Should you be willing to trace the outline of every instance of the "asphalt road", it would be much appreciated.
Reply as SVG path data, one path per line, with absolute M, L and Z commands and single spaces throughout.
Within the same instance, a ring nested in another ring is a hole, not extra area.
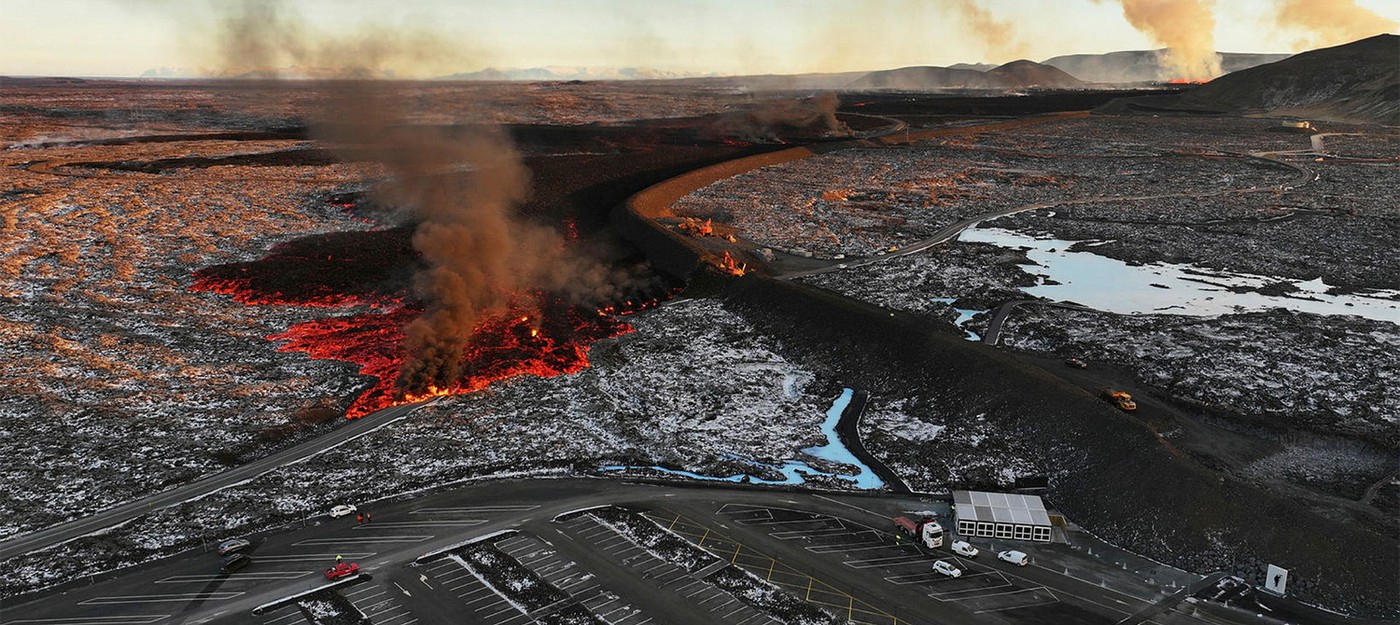
M 331 449 L 409 415 L 428 401 L 391 407 L 354 420 L 324 435 L 255 461 L 208 476 L 183 485 L 114 507 L 92 515 L 12 538 L 0 544 L 0 560 L 43 549 L 134 519 L 144 514 L 189 500 L 205 496 L 236 484 L 255 478 L 282 466 L 295 463 Z
M 1076 304 L 1068 303 L 1053 302 L 1042 300 L 1026 299 L 1028 300 L 1015 300 L 1001 304 L 993 315 L 981 340 L 985 344 L 995 346 L 998 341 L 1001 331 L 1006 319 L 1015 308 L 1027 304 L 1039 304 L 1074 310 L 1083 310 L 1092 311 L 1093 309 Z
M 826 495 L 773 489 L 633 483 L 601 479 L 573 478 L 486 482 L 404 500 L 374 504 L 374 523 L 358 526 L 354 519 L 317 519 L 308 527 L 251 537 L 253 564 L 231 577 L 217 574 L 217 556 L 197 550 L 129 569 L 109 580 L 92 585 L 72 584 L 21 604 L 5 599 L 4 622 L 29 625 L 249 623 L 291 625 L 302 622 L 294 607 L 283 607 L 254 618 L 252 608 L 325 584 L 320 572 L 340 555 L 359 563 L 373 578 L 340 590 L 378 625 L 429 625 L 464 621 L 503 625 L 532 622 L 449 558 L 414 565 L 420 555 L 508 528 L 550 552 L 547 571 L 572 566 L 588 591 L 601 594 L 628 623 L 738 623 L 746 613 L 749 625 L 760 623 L 751 610 L 701 579 L 659 576 L 654 559 L 626 540 L 557 520 L 560 514 L 605 504 L 624 504 L 672 527 L 673 532 L 762 577 L 766 576 L 790 592 L 861 623 L 1113 623 L 1136 615 L 1157 624 L 1200 622 L 1168 606 L 1150 609 L 1173 591 L 1144 582 L 1142 575 L 1059 546 L 1024 546 L 1038 564 L 1020 568 L 994 559 L 985 544 L 982 558 L 958 561 L 968 577 L 952 581 L 927 572 L 932 561 L 952 554 L 916 554 L 907 543 L 897 544 L 886 530 L 890 516 L 942 504 L 903 496 Z M 790 510 L 852 530 L 813 530 L 812 520 L 798 519 L 790 525 L 752 519 L 752 510 Z

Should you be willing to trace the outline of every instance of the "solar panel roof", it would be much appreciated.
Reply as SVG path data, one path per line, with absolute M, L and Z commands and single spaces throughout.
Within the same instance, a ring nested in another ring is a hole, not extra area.
M 1039 496 L 975 491 L 953 491 L 955 510 L 959 520 L 1039 526 L 1049 526 L 1050 522 L 1043 501 Z

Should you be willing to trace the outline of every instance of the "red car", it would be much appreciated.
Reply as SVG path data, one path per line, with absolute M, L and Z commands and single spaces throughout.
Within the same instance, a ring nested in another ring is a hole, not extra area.
M 349 563 L 343 562 L 337 564 L 333 567 L 324 570 L 325 578 L 329 580 L 334 580 L 338 579 L 359 573 L 360 567 L 357 563 Z

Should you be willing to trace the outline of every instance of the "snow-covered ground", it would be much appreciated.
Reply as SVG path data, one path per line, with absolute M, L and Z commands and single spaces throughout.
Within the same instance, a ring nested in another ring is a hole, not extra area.
M 1279 310 L 1208 317 L 1169 315 L 1120 315 L 1029 305 L 1018 308 L 1004 326 L 1001 343 L 1009 348 L 1054 355 L 1074 355 L 1127 368 L 1143 383 L 1166 390 L 1172 396 L 1248 416 L 1251 421 L 1286 429 L 1303 428 L 1326 433 L 1347 434 L 1393 444 L 1400 443 L 1400 407 L 1392 399 L 1400 385 L 1393 372 L 1400 371 L 1400 324 L 1348 316 L 1325 316 Z
M 191 503 L 161 511 L 97 537 L 76 541 L 43 553 L 12 559 L 0 573 L 0 584 L 26 590 L 86 574 L 99 559 L 104 570 L 197 545 L 201 536 L 212 540 L 305 517 L 340 501 L 366 501 L 391 494 L 492 474 L 595 470 L 604 464 L 667 465 L 712 474 L 762 470 L 753 463 L 776 465 L 826 441 L 821 424 L 839 385 L 819 382 L 811 373 L 777 355 L 773 342 L 715 300 L 691 300 L 672 303 L 628 318 L 637 331 L 595 344 L 590 353 L 593 366 L 577 374 L 550 378 L 518 377 L 476 394 L 446 397 L 408 418 L 321 455 Z M 810 465 L 831 473 L 850 473 L 852 468 L 810 457 Z M 852 483 L 833 477 L 828 486 L 852 488 Z M 95 551 L 105 554 L 101 559 L 71 555 Z
M 1044 124 L 1042 134 L 1009 131 L 887 148 L 852 148 L 762 168 L 714 183 L 685 196 L 673 208 L 678 215 L 707 219 L 735 228 L 738 235 L 766 247 L 820 257 L 867 256 L 922 240 L 938 229 L 967 217 L 1030 204 L 1112 196 L 1147 197 L 1159 194 L 1273 187 L 1295 175 L 1285 167 L 1239 157 L 1228 157 L 1169 146 L 1159 148 L 1145 144 L 1142 137 L 1124 134 L 1107 141 L 1076 137 L 1078 126 L 1099 122 L 1075 120 Z
M 224 468 L 249 450 L 266 446 L 273 434 L 299 426 L 298 412 L 339 410 L 362 382 L 349 365 L 280 352 L 262 337 L 324 312 L 286 307 L 250 307 L 218 294 L 188 291 L 193 270 L 212 264 L 255 259 L 276 242 L 314 233 L 367 228 L 319 199 L 364 174 L 354 167 L 221 167 L 193 174 L 53 175 L 27 170 L 23 165 L 34 160 L 136 159 L 189 154 L 211 155 L 294 147 L 295 142 L 212 142 L 149 145 L 0 150 L 9 188 L 0 192 L 0 213 L 7 225 L 0 233 L 0 454 L 9 459 L 0 470 L 0 538 L 99 510 L 154 490 Z

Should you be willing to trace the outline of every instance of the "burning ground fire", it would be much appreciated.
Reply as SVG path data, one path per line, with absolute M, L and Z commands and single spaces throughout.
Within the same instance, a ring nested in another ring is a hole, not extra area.
M 431 387 L 419 394 L 404 394 L 396 387 L 404 356 L 404 326 L 423 312 L 408 304 L 383 313 L 368 313 L 326 318 L 300 323 L 281 333 L 266 337 L 270 340 L 282 342 L 279 351 L 301 351 L 313 358 L 351 362 L 360 366 L 359 373 L 377 378 L 376 383 L 353 402 L 345 416 L 355 419 L 384 408 L 443 395 L 469 393 L 483 389 L 492 383 L 522 375 L 545 377 L 575 373 L 587 367 L 589 345 L 596 340 L 617 336 L 632 331 L 631 326 L 614 318 L 615 309 L 602 309 L 597 314 L 553 297 L 533 311 L 517 305 L 487 317 L 473 330 L 463 354 L 462 375 L 451 388 Z
M 281 342 L 280 351 L 300 351 L 315 359 L 347 361 L 359 365 L 359 373 L 377 378 L 373 386 L 356 398 L 345 415 L 354 419 L 391 406 L 436 396 L 474 392 L 498 381 L 522 375 L 546 377 L 575 373 L 589 366 L 587 353 L 592 342 L 630 332 L 631 326 L 615 318 L 657 305 L 659 300 L 631 299 L 594 309 L 567 302 L 563 297 L 543 293 L 518 298 L 504 309 L 484 316 L 468 337 L 462 359 L 462 374 L 451 388 L 430 387 L 419 393 L 405 393 L 398 384 L 405 357 L 405 326 L 422 314 L 421 304 L 407 302 L 404 292 L 373 291 L 347 294 L 343 273 L 374 276 L 381 272 L 365 259 L 384 258 L 383 249 L 396 246 L 363 246 L 383 231 L 359 233 L 359 245 L 342 245 L 329 255 L 322 249 L 313 254 L 286 254 L 287 248 L 277 248 L 261 261 L 211 267 L 197 271 L 191 289 L 225 294 L 244 304 L 339 308 L 370 307 L 380 310 L 305 321 L 266 339 Z M 295 257 L 311 268 L 287 281 L 285 257 Z
M 748 268 L 746 263 L 738 262 L 732 257 L 728 251 L 725 251 L 722 256 L 720 268 L 732 275 L 739 276 L 744 276 Z

